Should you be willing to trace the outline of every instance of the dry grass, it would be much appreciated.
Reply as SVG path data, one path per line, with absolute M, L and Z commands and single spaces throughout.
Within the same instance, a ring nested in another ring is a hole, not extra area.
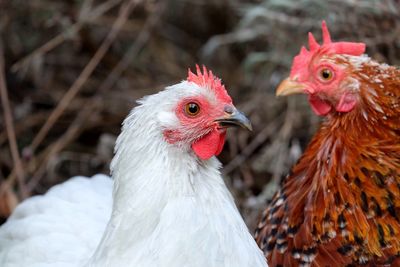
M 18 201 L 26 195 L 43 193 L 51 186 L 77 174 L 89 176 L 99 172 L 107 173 L 115 138 L 119 132 L 121 122 L 139 97 L 156 92 L 165 86 L 182 80 L 186 74 L 186 69 L 198 63 L 207 65 L 223 80 L 238 106 L 251 116 L 255 129 L 253 133 L 238 131 L 230 135 L 226 148 L 220 158 L 225 165 L 224 174 L 250 227 L 254 226 L 259 211 L 278 186 L 281 178 L 296 161 L 318 125 L 319 119 L 312 114 L 304 98 L 275 99 L 274 88 L 287 74 L 293 57 L 305 42 L 307 32 L 312 31 L 319 38 L 321 20 L 326 19 L 333 38 L 367 42 L 368 54 L 377 59 L 392 64 L 400 64 L 400 11 L 396 0 L 375 1 L 371 0 L 324 1 L 312 0 L 258 1 L 220 0 L 216 1 L 196 0 L 141 1 L 127 0 L 96 0 L 65 1 L 31 0 L 0 1 L 1 14 L 0 21 L 1 41 L 4 47 L 5 77 L 2 89 L 2 103 L 0 129 L 0 213 L 5 218 Z

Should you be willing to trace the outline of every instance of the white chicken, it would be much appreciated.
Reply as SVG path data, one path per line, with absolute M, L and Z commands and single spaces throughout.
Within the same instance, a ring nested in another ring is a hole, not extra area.
M 249 120 L 233 106 L 232 101 L 219 79 L 204 67 L 203 74 L 197 66 L 197 74 L 190 72 L 187 79 L 156 94 L 144 97 L 125 120 L 116 145 L 116 153 L 111 165 L 113 181 L 106 175 L 97 175 L 91 178 L 76 177 L 51 189 L 45 195 L 33 197 L 21 203 L 0 230 L 0 267 L 114 266 L 137 267 L 267 267 L 265 258 L 253 239 L 235 205 L 231 195 L 225 185 L 220 173 L 221 164 L 214 156 L 220 153 L 224 145 L 226 129 L 231 126 L 251 127 Z

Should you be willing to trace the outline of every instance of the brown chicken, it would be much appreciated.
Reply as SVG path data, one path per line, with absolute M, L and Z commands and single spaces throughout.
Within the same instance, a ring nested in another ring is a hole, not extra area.
M 282 187 L 269 204 L 260 221 L 255 236 L 259 245 L 266 255 L 270 267 L 281 266 L 400 266 L 400 70 L 394 67 L 378 63 L 365 55 L 365 45 L 361 43 L 339 42 L 332 42 L 324 21 L 322 25 L 323 44 L 319 45 L 309 33 L 309 50 L 303 47 L 300 52 L 294 59 L 290 76 L 282 82 L 277 90 L 277 95 L 288 95 L 296 93 L 305 93 L 314 112 L 326 118 L 299 161 L 282 183 Z

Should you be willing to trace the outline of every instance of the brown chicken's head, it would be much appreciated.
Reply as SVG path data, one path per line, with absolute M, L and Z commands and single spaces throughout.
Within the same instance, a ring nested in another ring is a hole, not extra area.
M 322 25 L 323 45 L 317 43 L 313 35 L 309 32 L 309 50 L 302 46 L 300 53 L 294 58 L 290 75 L 290 77 L 284 80 L 279 86 L 276 93 L 278 95 L 288 95 L 296 93 L 304 93 L 308 95 L 310 104 L 314 112 L 318 115 L 326 115 L 333 110 L 337 112 L 349 112 L 355 107 L 359 99 L 358 94 L 359 87 L 358 82 L 350 75 L 351 69 L 351 65 L 346 63 L 345 56 L 361 56 L 365 51 L 365 43 L 339 42 L 332 42 L 325 21 L 323 21 Z

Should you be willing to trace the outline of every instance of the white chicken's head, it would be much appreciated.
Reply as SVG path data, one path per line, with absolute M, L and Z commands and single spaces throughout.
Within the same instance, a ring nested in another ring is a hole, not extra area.
M 232 102 L 231 98 L 218 78 L 214 76 L 212 72 L 203 67 L 203 73 L 197 65 L 196 75 L 189 70 L 187 80 L 175 85 L 167 87 L 166 89 L 158 94 L 147 97 L 140 102 L 148 107 L 153 106 L 157 122 L 161 129 L 165 141 L 170 144 L 178 146 L 190 147 L 198 157 L 205 160 L 219 154 L 222 150 L 225 141 L 226 129 L 232 126 L 241 126 L 251 131 L 251 124 L 244 114 L 236 109 Z

